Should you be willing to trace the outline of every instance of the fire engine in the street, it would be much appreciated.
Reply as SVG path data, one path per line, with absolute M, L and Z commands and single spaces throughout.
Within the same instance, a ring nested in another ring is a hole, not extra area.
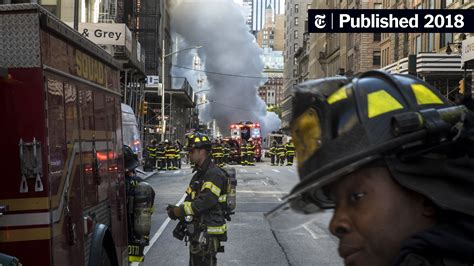
M 255 160 L 259 163 L 261 160 L 262 152 L 261 148 L 262 142 L 261 128 L 259 123 L 255 123 L 250 121 L 244 121 L 230 125 L 230 134 L 231 138 L 237 140 L 240 147 L 243 139 L 247 141 L 251 138 L 255 146 Z
M 128 265 L 129 251 L 127 229 L 127 220 L 126 180 L 124 174 L 119 76 L 121 65 L 103 50 L 66 25 L 37 4 L 20 4 L 16 5 L 0 5 L 0 24 L 2 28 L 0 38 L 0 99 L 2 108 L 1 121 L 3 127 L 0 145 L 7 155 L 2 157 L 2 183 L 0 187 L 0 252 L 17 257 L 23 265 Z M 131 246 L 135 250 L 141 247 Z

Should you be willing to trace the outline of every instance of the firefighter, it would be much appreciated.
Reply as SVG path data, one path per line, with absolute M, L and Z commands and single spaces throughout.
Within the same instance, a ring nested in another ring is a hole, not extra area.
M 151 216 L 153 212 L 155 193 L 152 187 L 138 177 L 135 170 L 139 164 L 138 156 L 133 153 L 132 149 L 129 146 L 123 145 L 125 177 L 126 185 L 128 237 L 129 251 L 129 262 L 142 262 L 144 258 L 143 250 L 145 246 L 149 245 L 149 236 L 151 229 Z
M 176 161 L 176 148 L 167 140 L 165 140 L 166 148 L 165 152 L 165 156 L 167 161 L 167 170 L 173 170 L 177 169 L 175 159 Z
M 163 142 L 160 142 L 157 149 L 158 168 L 160 170 L 166 170 L 166 161 L 165 150 L 166 148 Z
M 182 147 L 181 143 L 177 140 L 176 139 L 175 145 L 176 153 L 175 157 L 176 163 L 177 168 L 180 169 L 181 169 L 181 155 Z
M 271 148 L 269 150 L 269 154 L 271 158 L 271 165 L 273 166 L 278 165 L 278 160 L 275 159 L 277 159 L 277 143 L 278 142 L 274 141 L 273 140 Z M 276 160 L 276 164 L 275 163 Z
M 280 143 L 279 142 L 276 148 L 277 164 L 278 165 L 283 166 L 285 161 L 286 150 L 284 145 Z
M 248 165 L 247 154 L 247 143 L 245 139 L 243 139 L 240 148 L 240 155 L 241 165 L 244 166 Z
M 291 138 L 285 145 L 286 156 L 287 160 L 287 166 L 292 166 L 294 157 L 295 155 L 295 147 Z
M 224 251 L 220 241 L 227 241 L 227 228 L 223 210 L 219 202 L 219 198 L 222 192 L 226 191 L 225 184 L 226 178 L 223 171 L 213 163 L 210 156 L 212 144 L 206 135 L 199 133 L 189 135 L 187 147 L 191 159 L 196 165 L 194 169 L 196 172 L 192 178 L 186 192 L 187 195 L 183 204 L 179 206 L 169 205 L 167 208 L 168 216 L 174 220 L 179 219 L 180 221 L 172 234 L 180 240 L 185 239 L 190 242 L 190 256 L 189 265 L 217 265 L 216 254 Z
M 226 141 L 223 145 L 224 156 L 223 159 L 224 164 L 228 164 L 231 162 L 229 161 L 230 155 L 230 146 Z
M 156 140 L 154 139 L 152 139 L 150 145 L 147 146 L 146 151 L 146 156 L 145 171 L 151 171 L 155 169 L 156 168 L 157 152 Z
M 464 106 L 454 106 L 429 84 L 413 76 L 397 74 L 392 75 L 382 71 L 373 70 L 361 74 L 349 81 L 344 77 L 322 79 L 301 85 L 295 92 L 294 117 L 291 123 L 293 138 L 298 156 L 298 170 L 301 182 L 294 187 L 283 206 L 290 206 L 294 213 L 314 215 L 326 209 L 335 209 L 328 230 L 339 239 L 339 253 L 344 259 L 345 265 L 472 265 L 474 261 L 474 178 L 474 113 Z M 265 215 L 273 225 L 285 217 L 277 215 L 282 209 L 277 209 Z M 314 216 L 307 219 L 296 219 L 302 223 L 314 220 Z M 293 214 L 288 219 L 295 221 Z
M 249 140 L 246 147 L 247 149 L 247 165 L 252 166 L 254 166 L 255 152 L 255 147 L 254 142 L 252 138 L 249 138 Z
M 212 145 L 212 157 L 214 160 L 214 162 L 217 166 L 222 167 L 223 165 L 223 156 L 224 156 L 223 152 L 223 148 L 219 140 L 215 140 L 213 144 Z

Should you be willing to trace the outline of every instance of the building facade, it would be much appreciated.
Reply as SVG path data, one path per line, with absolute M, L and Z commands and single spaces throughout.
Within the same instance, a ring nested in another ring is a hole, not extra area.
M 459 81 L 463 78 L 464 74 L 461 63 L 461 50 L 458 45 L 465 39 L 473 36 L 472 34 L 434 33 L 417 33 L 397 34 L 392 33 L 388 34 L 383 34 L 381 48 L 382 53 L 381 68 L 392 73 L 400 73 L 416 75 L 431 84 L 450 100 L 455 101 L 458 91 Z M 382 1 L 383 8 L 433 9 L 474 9 L 474 1 L 437 0 L 420 0 L 401 4 L 394 3 L 387 1 Z M 472 82 L 472 70 L 466 71 L 469 86 Z
M 275 15 L 271 6 L 269 5 L 266 10 L 266 18 L 265 23 L 261 30 L 257 33 L 256 38 L 257 42 L 261 48 L 270 48 L 277 51 L 283 51 L 284 47 L 284 19 L 285 19 L 284 15 L 278 15 L 280 14 Z
M 292 111 L 293 103 L 291 95 L 291 90 L 298 82 L 298 67 L 295 55 L 299 48 L 303 46 L 303 35 L 307 30 L 307 11 L 311 6 L 311 0 L 287 0 L 285 6 L 285 21 L 284 26 L 285 30 L 284 57 L 285 64 L 284 69 L 284 78 L 283 95 L 284 99 L 282 103 L 282 129 L 289 129 L 289 124 L 292 117 Z
M 451 45 L 453 52 L 447 55 L 446 51 L 449 43 L 459 43 L 470 34 L 436 33 L 325 33 L 320 34 L 312 33 L 309 39 L 309 78 L 313 79 L 337 75 L 353 76 L 371 69 L 383 69 L 393 73 L 409 73 L 410 64 L 410 74 L 414 74 L 428 82 L 440 90 L 444 95 L 453 100 L 459 81 L 463 77 L 463 72 L 460 59 L 460 51 L 456 45 Z M 384 0 L 349 1 L 323 1 L 313 0 L 311 7 L 315 9 L 460 9 L 474 9 L 474 1 L 436 0 L 422 0 L 406 1 Z M 297 62 L 300 70 L 296 71 L 299 83 L 304 80 L 305 58 L 304 50 L 298 54 Z M 472 71 L 467 71 L 468 80 L 472 78 Z
M 266 9 L 270 6 L 273 11 L 273 17 L 284 14 L 284 4 L 285 0 L 242 0 L 241 5 L 243 6 L 246 13 L 245 15 L 246 23 L 249 28 L 249 30 L 252 34 L 256 35 L 264 26 L 266 18 Z
M 280 75 L 274 75 L 276 76 L 269 77 L 266 83 L 258 89 L 258 92 L 261 99 L 266 103 L 267 107 L 280 107 L 282 97 L 283 77 Z

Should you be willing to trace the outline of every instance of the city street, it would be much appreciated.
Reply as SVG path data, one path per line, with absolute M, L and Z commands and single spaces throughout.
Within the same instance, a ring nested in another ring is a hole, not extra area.
M 281 202 L 279 199 L 287 193 L 298 181 L 296 167 L 282 166 L 270 166 L 268 162 L 261 162 L 252 167 L 233 166 L 236 168 L 238 184 L 237 189 L 237 203 L 236 214 L 232 216 L 232 221 L 228 223 L 228 241 L 224 243 L 226 252 L 217 256 L 219 265 L 342 265 L 342 261 L 337 254 L 337 240 L 328 232 L 327 227 L 331 213 L 322 213 L 317 222 L 291 231 L 273 231 L 263 215 Z M 147 180 L 154 188 L 156 192 L 156 211 L 153 216 L 151 248 L 147 249 L 144 265 L 186 265 L 188 258 L 188 248 L 185 243 L 173 238 L 172 232 L 177 222 L 168 220 L 165 210 L 168 203 L 176 204 L 183 199 L 184 192 L 192 175 L 189 166 L 185 165 L 182 170 L 160 172 Z

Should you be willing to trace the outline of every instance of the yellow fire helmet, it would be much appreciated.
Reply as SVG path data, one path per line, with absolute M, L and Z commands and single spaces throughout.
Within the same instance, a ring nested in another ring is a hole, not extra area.
M 189 134 L 187 137 L 187 148 L 190 152 L 193 149 L 206 149 L 210 150 L 212 146 L 212 144 L 208 136 L 204 134 L 197 132 L 195 133 Z
M 382 161 L 389 169 L 392 175 L 399 183 L 432 199 L 434 194 L 441 200 L 435 203 L 443 208 L 456 209 L 459 205 L 466 204 L 462 211 L 474 214 L 474 202 L 472 198 L 456 202 L 446 203 L 445 198 L 438 195 L 442 194 L 452 198 L 451 193 L 463 194 L 461 186 L 458 191 L 440 192 L 439 180 L 430 184 L 424 180 L 413 178 L 414 172 L 410 174 L 397 172 L 397 163 L 404 163 L 414 157 L 418 158 L 424 154 L 435 152 L 446 154 L 446 146 L 450 147 L 449 151 L 457 151 L 449 155 L 454 158 L 466 157 L 466 145 L 468 130 L 465 130 L 466 118 L 473 115 L 464 105 L 452 106 L 438 91 L 422 80 L 410 75 L 394 75 L 378 70 L 366 72 L 350 80 L 344 77 L 336 77 L 310 81 L 300 84 L 294 91 L 293 119 L 291 123 L 292 137 L 298 159 L 298 172 L 301 180 L 284 199 L 285 203 L 265 215 L 270 221 L 285 211 L 307 214 L 335 207 L 325 192 L 325 187 L 342 177 L 364 166 Z M 466 162 L 466 169 L 474 169 L 474 158 Z M 407 168 L 417 169 L 417 164 Z M 469 182 L 474 185 L 471 177 Z

